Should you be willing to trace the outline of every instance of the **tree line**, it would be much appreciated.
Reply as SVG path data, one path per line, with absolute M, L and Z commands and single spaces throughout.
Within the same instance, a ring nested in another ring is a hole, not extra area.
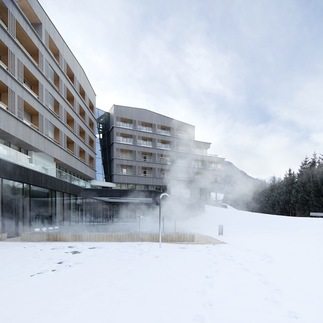
M 275 214 L 291 216 L 309 216 L 311 212 L 323 212 L 323 155 L 318 156 L 313 154 L 312 158 L 305 157 L 301 164 L 297 173 L 293 172 L 290 168 L 285 174 L 283 179 L 272 177 L 271 179 L 264 188 L 255 192 L 250 202 L 248 209 L 251 211 L 270 214 Z

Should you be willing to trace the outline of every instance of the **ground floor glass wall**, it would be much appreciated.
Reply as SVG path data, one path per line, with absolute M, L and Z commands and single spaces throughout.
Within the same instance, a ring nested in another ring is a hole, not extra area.
M 0 233 L 6 233 L 8 238 L 18 236 L 23 232 L 29 232 L 36 228 L 41 229 L 55 228 L 69 226 L 77 224 L 91 224 L 99 222 L 104 223 L 110 221 L 113 216 L 113 206 L 108 206 L 104 203 L 96 200 L 81 198 L 74 195 L 49 189 L 0 178 Z

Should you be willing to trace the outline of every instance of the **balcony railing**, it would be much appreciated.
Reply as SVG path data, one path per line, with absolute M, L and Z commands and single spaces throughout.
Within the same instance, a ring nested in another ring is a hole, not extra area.
M 157 133 L 160 134 L 170 136 L 171 135 L 170 130 L 157 129 Z
M 90 187 L 90 183 L 72 175 L 59 169 L 57 169 L 56 172 L 56 177 L 61 180 L 68 182 L 81 187 L 88 188 Z
M 30 85 L 25 81 L 24 80 L 23 85 L 35 98 L 39 99 L 39 96 L 31 89 L 31 85 Z
M 133 124 L 131 123 L 129 123 L 118 121 L 116 123 L 117 126 L 124 128 L 132 129 L 133 128 Z
M 8 70 L 8 66 L 1 60 L 0 59 L 0 64 L 4 69 Z
M 152 141 L 144 140 L 140 140 L 139 138 L 138 143 L 139 146 L 151 147 L 153 146 Z
M 6 110 L 8 110 L 8 106 L 4 103 L 1 101 L 0 102 L 0 107 Z
M 133 144 L 133 138 L 127 137 L 117 136 L 116 139 L 118 142 L 128 144 Z
M 139 125 L 137 127 L 138 130 L 148 132 L 152 132 L 152 130 L 153 132 L 152 127 Z
M 161 149 L 170 150 L 171 148 L 170 144 L 162 143 L 157 143 L 157 148 Z

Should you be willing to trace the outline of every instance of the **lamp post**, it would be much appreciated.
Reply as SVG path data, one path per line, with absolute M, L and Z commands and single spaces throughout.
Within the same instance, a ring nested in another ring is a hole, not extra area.
M 161 204 L 162 198 L 166 196 L 169 197 L 170 197 L 169 194 L 165 193 L 162 193 L 159 198 L 159 248 L 161 248 L 161 242 L 162 230 L 161 221 L 162 223 L 161 218 L 162 220 L 161 211 Z

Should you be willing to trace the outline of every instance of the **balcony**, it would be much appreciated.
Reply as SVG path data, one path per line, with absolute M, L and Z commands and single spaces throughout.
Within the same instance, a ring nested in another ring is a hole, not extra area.
M 66 74 L 73 85 L 74 85 L 75 78 L 74 73 L 68 64 L 66 64 Z
M 125 165 L 121 165 L 120 167 L 120 171 L 119 174 L 122 175 L 133 175 L 133 170 L 132 166 Z
M 159 134 L 169 136 L 171 135 L 171 129 L 169 127 L 165 127 L 161 126 L 162 127 L 158 127 L 157 130 L 157 134 Z
M 93 138 L 89 137 L 89 145 L 94 151 L 95 145 L 95 140 L 94 142 Z
M 82 119 L 84 122 L 86 118 L 85 110 L 81 107 L 83 106 L 79 105 L 79 115 Z
M 58 144 L 59 144 L 60 133 L 59 129 L 50 122 L 49 121 L 47 125 L 47 129 L 46 132 L 48 137 Z
M 26 89 L 33 95 L 37 98 L 39 98 L 39 82 L 37 78 L 25 67 L 24 68 L 24 77 L 23 84 Z
M 94 105 L 90 99 L 89 102 L 89 107 L 90 111 L 94 114 L 95 110 Z
M 51 110 L 59 117 L 60 115 L 60 108 L 59 103 L 47 90 L 46 92 L 46 106 Z
M 33 8 L 30 4 L 28 0 L 18 0 L 20 1 L 16 1 L 20 8 L 31 24 L 40 37 L 42 36 L 42 24 L 39 18 Z
M 53 56 L 57 62 L 58 64 L 59 62 L 59 56 L 60 56 L 58 47 L 57 46 L 51 37 L 49 35 L 49 42 L 48 47 Z
M 75 151 L 75 144 L 74 142 L 70 137 L 66 136 L 66 147 L 69 152 L 73 155 L 74 155 Z
M 29 104 L 25 101 L 24 100 L 23 122 L 37 130 L 39 129 L 39 114 L 37 110 L 36 110 Z
M 152 162 L 153 160 L 153 154 L 149 153 L 142 153 L 141 158 L 142 161 L 147 162 Z
M 79 129 L 79 136 L 85 143 L 86 137 L 86 133 L 84 129 L 80 126 Z
M 29 58 L 31 59 L 36 66 L 39 66 L 39 51 L 37 47 L 22 27 L 17 21 L 16 23 L 16 37 L 17 41 L 20 45 Z
M 88 188 L 90 187 L 90 184 L 87 182 L 66 172 L 62 170 L 58 169 L 56 171 L 56 177 L 61 180 L 68 182 L 81 187 Z
M 157 148 L 166 150 L 170 150 L 171 149 L 171 145 L 170 142 L 163 141 L 159 141 L 158 143 L 157 141 Z
M 66 113 L 66 123 L 69 128 L 74 132 L 75 130 L 75 121 L 73 117 L 67 112 Z
M 8 48 L 0 39 L 0 65 L 7 70 L 8 70 Z
M 8 110 L 8 86 L 2 82 L 0 82 L 0 107 L 6 110 Z
M 133 138 L 131 137 L 121 136 L 117 136 L 116 139 L 116 141 L 121 143 L 128 144 L 133 144 Z
M 141 123 L 137 125 L 137 130 L 141 131 L 148 132 L 152 133 L 153 132 L 153 128 L 151 123 L 149 123 L 141 122 Z
M 150 168 L 143 167 L 141 170 L 141 176 L 149 177 L 153 177 L 153 170 L 154 169 Z
M 132 121 L 128 120 L 120 120 L 116 121 L 116 126 L 129 129 L 133 129 L 133 125 Z
M 151 139 L 150 139 L 140 138 L 142 139 L 138 139 L 138 146 L 149 147 L 153 147 L 153 144 Z
M 85 162 L 86 158 L 86 154 L 84 149 L 80 148 L 79 149 L 79 157 L 81 161 Z
M 170 157 L 168 156 L 160 156 L 160 160 L 159 158 L 160 163 L 165 164 L 171 164 L 170 159 Z
M 75 102 L 75 99 L 71 91 L 67 88 L 66 89 L 66 99 L 72 108 L 74 109 L 75 105 L 74 106 Z
M 85 94 L 85 91 L 83 87 L 80 85 L 79 86 L 79 93 L 83 100 L 85 101 L 85 96 L 86 98 Z
M 7 160 L 16 164 L 17 164 L 27 167 L 25 166 L 30 166 L 30 157 L 27 155 L 9 147 L 4 145 L 0 144 L 0 158 L 3 159 Z
M 6 5 L 4 4 L 2 0 L 0 0 L 0 23 L 6 28 L 4 29 L 8 29 L 8 9 Z
M 134 157 L 133 151 L 129 150 L 121 149 L 117 151 L 117 154 L 119 158 L 128 160 L 132 160 L 134 159 L 133 155 Z
M 51 82 L 56 88 L 59 92 L 59 84 L 60 82 L 58 74 L 57 74 L 50 64 L 48 64 L 48 77 Z

